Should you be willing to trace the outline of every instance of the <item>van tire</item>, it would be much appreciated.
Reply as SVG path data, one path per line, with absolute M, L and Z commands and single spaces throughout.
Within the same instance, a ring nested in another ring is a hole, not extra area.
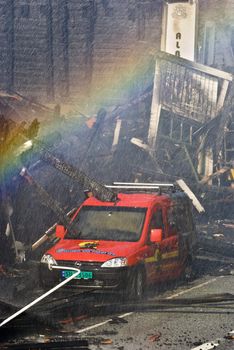
M 136 272 L 135 277 L 135 300 L 141 300 L 143 298 L 145 289 L 145 280 L 144 276 L 143 269 L 140 269 Z
M 128 300 L 129 301 L 137 301 L 142 299 L 144 295 L 145 289 L 145 274 L 143 268 L 137 268 L 132 274 L 131 278 L 129 279 L 127 287 L 124 293 L 124 299 Z

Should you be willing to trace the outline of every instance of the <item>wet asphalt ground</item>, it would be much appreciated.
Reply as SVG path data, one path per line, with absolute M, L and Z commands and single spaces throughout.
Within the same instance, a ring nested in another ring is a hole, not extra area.
M 53 301 L 42 303 L 26 314 L 12 321 L 2 329 L 7 335 L 6 339 L 0 341 L 0 349 L 10 349 L 9 344 L 27 349 L 24 344 L 30 343 L 34 344 L 34 348 L 47 344 L 48 349 L 51 342 L 58 342 L 59 349 L 88 349 L 92 350 L 113 349 L 124 350 L 163 349 L 175 350 L 192 349 L 213 349 L 212 344 L 216 344 L 218 349 L 234 350 L 234 341 L 224 338 L 228 333 L 234 329 L 234 280 L 232 259 L 221 262 L 204 256 L 197 260 L 197 277 L 190 283 L 179 282 L 175 285 L 170 285 L 158 290 L 153 288 L 147 292 L 146 298 L 139 305 L 132 305 L 122 302 L 118 296 L 108 295 L 95 296 L 91 293 L 77 295 L 71 300 L 55 294 Z M 41 293 L 34 285 L 16 293 L 15 284 L 19 285 L 19 279 L 9 278 L 7 281 L 1 278 L 1 299 L 6 301 L 17 306 L 23 306 Z M 3 319 L 16 311 L 2 304 L 1 309 L 1 318 Z M 87 347 L 79 347 L 78 340 L 87 341 Z M 62 341 L 72 342 L 67 348 Z M 210 303 L 210 297 L 219 298 Z M 203 347 L 203 343 L 208 343 L 207 347 Z
M 134 312 L 126 315 L 123 319 L 128 322 L 115 324 L 111 321 L 102 325 L 100 324 L 106 320 L 102 318 L 89 319 L 77 328 L 74 325 L 74 332 L 79 332 L 80 335 L 88 337 L 99 337 L 110 338 L 112 343 L 109 345 L 94 345 L 89 348 L 94 350 L 99 349 L 140 350 L 147 349 L 178 350 L 193 349 L 207 342 L 220 343 L 220 348 L 234 350 L 234 340 L 228 340 L 224 338 L 234 327 L 234 306 L 233 302 L 205 304 L 193 306 L 170 306 L 161 309 L 159 308 L 152 311 L 149 309 L 145 312 Z M 197 280 L 186 286 L 182 286 L 172 291 L 168 291 L 160 295 L 160 298 L 187 299 L 200 297 L 205 298 L 209 295 L 220 293 L 234 293 L 234 276 L 223 276 L 213 277 L 209 276 Z M 157 296 L 153 300 L 157 301 Z

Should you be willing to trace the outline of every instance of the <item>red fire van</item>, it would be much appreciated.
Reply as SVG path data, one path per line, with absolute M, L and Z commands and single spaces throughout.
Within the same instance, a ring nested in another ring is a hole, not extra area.
M 155 190 L 152 186 L 142 190 L 140 186 L 131 186 L 131 193 L 118 193 L 118 200 L 114 202 L 103 202 L 93 197 L 86 199 L 78 209 L 72 219 L 73 230 L 65 229 L 62 225 L 57 225 L 56 234 L 60 240 L 42 256 L 40 267 L 40 275 L 44 285 L 52 286 L 69 277 L 74 272 L 67 270 L 67 267 L 78 267 L 81 271 L 79 275 L 69 283 L 68 287 L 99 289 L 122 290 L 130 297 L 141 298 L 147 285 L 175 279 L 190 272 L 192 262 L 196 245 L 196 234 L 193 219 L 190 199 L 182 192 L 172 188 L 164 193 Z M 56 270 L 50 269 L 51 265 L 67 266 L 66 269 Z

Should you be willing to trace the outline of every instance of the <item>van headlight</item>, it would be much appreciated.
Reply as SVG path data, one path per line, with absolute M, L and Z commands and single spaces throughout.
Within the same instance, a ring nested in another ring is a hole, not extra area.
M 54 265 L 58 265 L 55 259 L 49 254 L 44 254 L 41 259 L 41 263 L 43 263 L 48 264 L 48 268 L 51 270 L 52 270 L 51 266 Z
M 101 267 L 109 267 L 107 268 L 116 267 L 124 267 L 128 265 L 128 261 L 127 258 L 114 258 L 112 259 L 107 261 L 102 264 Z

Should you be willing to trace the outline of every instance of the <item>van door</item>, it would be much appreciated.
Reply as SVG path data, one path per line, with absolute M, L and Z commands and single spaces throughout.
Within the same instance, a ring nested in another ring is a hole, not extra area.
M 179 270 L 182 272 L 189 258 L 192 258 L 193 254 L 193 249 L 196 243 L 196 237 L 195 228 L 193 222 L 192 214 L 191 209 L 188 203 L 184 203 L 180 202 L 182 203 L 177 203 L 169 209 L 168 219 L 169 225 L 169 234 L 170 232 L 170 226 L 174 225 L 178 242 L 179 257 L 178 255 Z M 170 223 L 172 220 L 173 224 Z
M 147 259 L 145 260 L 146 264 L 146 268 L 148 277 L 151 281 L 164 281 L 177 275 L 178 261 L 179 254 L 178 247 L 178 238 L 175 230 L 175 234 L 172 235 L 173 231 L 168 232 L 167 212 L 166 208 L 157 206 L 153 210 L 151 219 L 149 227 L 149 237 L 152 229 L 162 229 L 162 241 L 159 243 L 154 243 L 150 242 L 149 253 Z
M 158 206 L 153 209 L 148 231 L 148 247 L 149 247 L 145 261 L 147 274 L 147 278 L 150 282 L 154 282 L 160 280 L 160 278 L 162 267 L 162 256 L 161 252 L 163 243 L 162 243 L 166 236 L 164 220 L 162 207 Z M 162 229 L 162 242 L 158 243 L 152 243 L 150 240 L 151 229 Z
M 175 224 L 170 222 L 171 207 L 165 207 L 163 211 L 165 227 L 166 227 L 165 234 L 165 238 L 162 240 L 161 247 L 162 262 L 161 267 L 162 280 L 173 279 L 179 276 L 181 272 L 180 269 L 179 243 L 178 238 L 178 232 Z

